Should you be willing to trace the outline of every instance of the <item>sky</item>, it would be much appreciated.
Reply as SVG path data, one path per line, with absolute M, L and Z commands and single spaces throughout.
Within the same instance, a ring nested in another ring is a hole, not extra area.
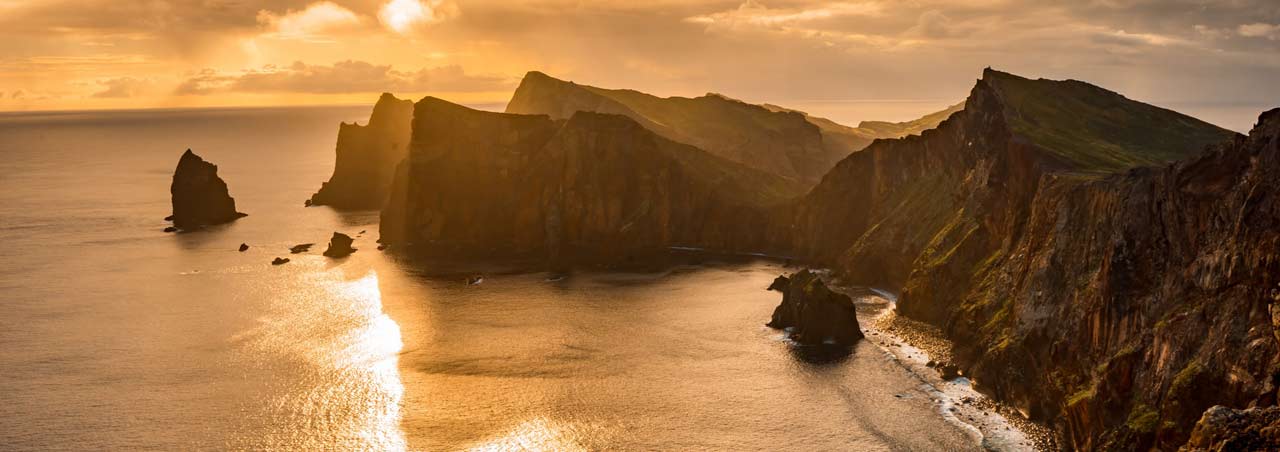
M 856 105 L 903 106 L 879 119 L 899 119 L 962 100 L 986 66 L 1030 77 L 1085 80 L 1147 102 L 1209 111 L 1223 105 L 1280 106 L 1280 0 L 973 0 L 861 0 L 833 2 L 794 0 L 621 1 L 517 0 L 0 0 L 0 110 L 35 110 L 337 104 L 369 104 L 384 90 L 412 99 L 428 94 L 467 104 L 504 104 L 525 72 L 537 69 L 556 77 L 604 87 L 626 87 L 661 95 L 695 96 L 712 91 L 746 100 L 866 116 Z

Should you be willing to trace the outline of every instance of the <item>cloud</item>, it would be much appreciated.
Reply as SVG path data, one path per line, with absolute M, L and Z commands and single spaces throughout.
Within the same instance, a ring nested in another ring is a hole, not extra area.
M 149 80 L 130 77 L 122 77 L 97 81 L 97 84 L 106 87 L 103 91 L 97 92 L 90 96 L 94 98 L 123 98 L 134 97 L 151 89 L 154 83 Z
M 457 17 L 460 13 L 457 5 L 447 0 L 390 0 L 380 8 L 378 16 L 382 23 L 390 29 L 398 33 L 407 33 L 420 26 L 432 24 Z
M 282 15 L 265 10 L 258 11 L 257 21 L 271 30 L 269 36 L 284 39 L 293 39 L 311 41 L 322 41 L 327 40 L 324 35 L 329 32 L 353 28 L 360 23 L 359 16 L 350 10 L 331 2 L 323 1 L 308 5 L 305 9 L 294 11 L 289 11 Z
M 747 27 L 782 27 L 814 21 L 850 16 L 876 16 L 882 13 L 881 5 L 873 2 L 839 2 L 817 6 L 793 8 L 772 9 L 753 0 L 747 0 L 735 9 L 689 17 L 684 20 L 688 22 L 733 29 Z
M 929 10 L 920 15 L 916 26 L 913 30 L 918 34 L 928 38 L 943 38 L 953 36 L 955 32 L 950 18 L 940 11 L 936 10 Z
M 1242 36 L 1249 37 L 1264 37 L 1270 40 L 1280 40 L 1280 24 L 1254 23 L 1241 25 L 1237 28 L 1237 32 Z
M 190 77 L 177 87 L 177 94 L 202 95 L 225 91 L 246 92 L 278 92 L 322 94 L 380 92 L 484 92 L 509 89 L 514 81 L 506 77 L 470 75 L 457 65 L 420 69 L 416 71 L 399 71 L 388 65 L 377 65 L 361 61 L 348 60 L 336 63 L 331 66 L 306 64 L 298 61 L 287 67 L 269 66 L 235 75 L 223 74 L 207 69 Z

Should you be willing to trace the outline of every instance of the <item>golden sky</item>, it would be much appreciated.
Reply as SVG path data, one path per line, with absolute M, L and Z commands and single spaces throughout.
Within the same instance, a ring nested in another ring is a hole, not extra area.
M 525 71 L 540 70 L 558 77 L 606 87 L 628 87 L 664 95 L 699 95 L 710 90 L 753 101 L 789 103 L 925 100 L 941 104 L 961 99 L 986 65 L 1033 77 L 1085 79 L 1138 99 L 1159 102 L 1280 103 L 1280 0 L 944 1 L 940 0 L 790 1 L 350 0 L 313 1 L 301 0 L 0 0 L 0 110 L 21 110 L 370 103 L 384 90 L 411 97 L 430 94 L 465 103 L 504 103 Z

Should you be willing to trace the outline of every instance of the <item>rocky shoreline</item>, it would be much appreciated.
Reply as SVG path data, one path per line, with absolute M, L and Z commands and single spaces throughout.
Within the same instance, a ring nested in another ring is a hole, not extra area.
M 828 281 L 830 287 L 853 298 L 859 309 L 859 316 L 867 320 L 862 324 L 866 339 L 891 356 L 925 385 L 938 407 L 940 415 L 973 434 L 983 448 L 990 450 L 1012 451 L 1018 450 L 1053 451 L 1060 450 L 1052 428 L 1031 421 L 1013 408 L 996 402 L 973 389 L 972 382 L 963 376 L 950 381 L 943 378 L 941 372 L 935 368 L 952 361 L 951 344 L 937 327 L 896 314 L 896 296 L 870 288 L 844 286 Z

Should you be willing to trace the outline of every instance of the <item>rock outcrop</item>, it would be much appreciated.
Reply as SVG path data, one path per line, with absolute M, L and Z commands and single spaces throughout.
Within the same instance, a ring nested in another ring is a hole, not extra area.
M 383 211 L 380 242 L 393 245 L 410 245 L 422 250 L 486 256 L 532 256 L 557 262 L 624 264 L 665 254 L 672 246 L 738 250 L 744 244 L 763 243 L 768 208 L 800 193 L 796 184 L 664 138 L 625 116 L 580 112 L 560 122 L 546 116 L 482 112 L 428 97 L 415 105 L 413 146 L 397 177 L 390 204 Z
M 410 125 L 413 108 L 412 100 L 399 100 L 389 93 L 383 93 L 375 105 L 367 125 L 350 124 L 344 123 L 340 124 L 336 147 L 336 155 L 334 171 L 329 181 L 322 184 L 320 190 L 312 196 L 306 205 L 325 205 L 340 209 L 379 209 L 386 201 L 393 178 L 396 166 L 407 154 L 410 138 Z
M 335 258 L 345 257 L 358 250 L 352 247 L 354 241 L 350 236 L 335 231 L 328 244 L 327 248 L 323 253 L 324 256 Z
M 768 289 L 783 293 L 782 302 L 775 310 L 767 326 L 777 329 L 788 329 L 791 340 L 804 345 L 818 345 L 822 344 L 851 345 L 864 337 L 856 315 L 856 308 L 851 298 L 844 294 L 830 290 L 823 282 L 818 274 L 805 269 L 786 277 L 779 276 Z
M 1254 408 L 1245 410 L 1232 409 L 1222 406 L 1214 406 L 1205 412 L 1193 430 L 1189 442 L 1179 450 L 1190 452 L 1269 451 L 1280 450 L 1280 407 L 1271 407 L 1263 409 Z
M 220 224 L 233 221 L 247 215 L 236 211 L 235 201 L 229 194 L 226 183 L 217 174 L 217 166 L 204 160 L 189 149 L 182 154 L 175 170 L 171 186 L 172 208 L 174 213 L 166 220 L 171 220 L 177 230 L 187 230 L 203 226 Z

